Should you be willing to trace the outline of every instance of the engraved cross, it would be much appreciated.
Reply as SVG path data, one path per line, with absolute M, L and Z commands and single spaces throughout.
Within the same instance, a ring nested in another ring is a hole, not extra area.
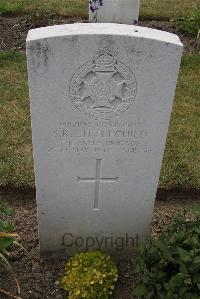
M 99 205 L 100 195 L 100 183 L 109 183 L 116 182 L 118 181 L 118 177 L 112 178 L 102 178 L 101 175 L 101 165 L 102 159 L 96 159 L 96 177 L 94 178 L 83 178 L 77 177 L 79 183 L 80 182 L 94 182 L 95 184 L 95 193 L 94 204 L 94 208 L 92 209 L 99 209 Z

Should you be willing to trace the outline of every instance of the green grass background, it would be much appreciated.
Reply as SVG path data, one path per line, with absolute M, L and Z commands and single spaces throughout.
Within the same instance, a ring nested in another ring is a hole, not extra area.
M 34 177 L 32 156 L 31 137 L 28 91 L 25 54 L 9 51 L 7 52 L 0 52 L 0 149 L 0 187 L 19 188 L 34 188 Z M 170 127 L 160 180 L 159 187 L 170 189 L 175 188 L 200 189 L 200 104 L 200 86 L 199 82 L 200 74 L 200 56 L 184 55 L 182 62 Z M 62 16 L 75 16 L 88 17 L 88 0 L 0 0 L 0 15 L 21 15 L 26 14 L 35 16 L 40 15 L 56 14 Z M 140 18 L 146 18 L 153 19 L 157 18 L 168 19 L 178 16 L 185 16 L 190 14 L 195 8 L 200 9 L 200 0 L 170 0 L 166 1 L 154 0 L 141 0 Z
M 9 51 L 0 53 L 0 86 L 0 187 L 19 188 L 34 188 L 34 179 L 32 155 L 29 107 L 28 86 L 27 82 L 26 61 L 25 54 Z M 200 56 L 184 55 L 182 62 L 170 127 L 160 180 L 159 186 L 166 189 L 179 188 L 187 189 L 196 188 L 200 189 L 200 104 L 200 86 L 199 82 L 200 74 Z
M 88 17 L 88 0 L 0 0 L 0 13 L 5 15 L 7 14 L 11 15 L 26 14 L 34 14 L 37 12 L 44 14 L 47 13 L 52 13 L 63 16 L 77 16 Z M 156 17 L 165 18 L 171 18 L 177 16 L 184 16 L 189 14 L 195 7 L 200 9 L 200 0 L 141 0 L 141 4 L 140 17 L 143 18 L 147 18 L 147 17 L 152 19 Z

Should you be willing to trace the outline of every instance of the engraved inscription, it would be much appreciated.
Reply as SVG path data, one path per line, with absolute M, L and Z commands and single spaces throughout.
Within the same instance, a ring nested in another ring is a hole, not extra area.
M 109 121 L 105 122 L 99 121 L 100 122 L 85 121 L 83 122 L 67 120 L 65 121 L 61 121 L 56 129 L 52 133 L 52 143 L 48 147 L 48 153 L 63 153 L 68 152 L 78 154 L 84 154 L 91 153 L 89 154 L 101 153 L 110 154 L 114 152 L 131 154 L 142 153 L 150 153 L 151 151 L 148 145 L 149 131 L 147 130 L 144 121 L 142 124 L 139 120 L 125 121 Z
M 95 191 L 94 204 L 94 208 L 92 209 L 99 209 L 100 191 L 100 183 L 103 182 L 109 183 L 116 182 L 118 181 L 118 177 L 112 178 L 102 178 L 101 175 L 101 165 L 102 159 L 96 159 L 96 177 L 94 178 L 83 178 L 77 177 L 79 183 L 80 182 L 95 182 Z
M 74 75 L 70 83 L 70 93 L 72 101 L 77 109 L 83 114 L 98 120 L 109 120 L 114 117 L 119 116 L 122 112 L 126 111 L 135 100 L 137 89 L 136 79 L 130 69 L 113 56 L 113 54 L 104 50 L 97 54 L 93 61 L 90 61 L 84 64 Z

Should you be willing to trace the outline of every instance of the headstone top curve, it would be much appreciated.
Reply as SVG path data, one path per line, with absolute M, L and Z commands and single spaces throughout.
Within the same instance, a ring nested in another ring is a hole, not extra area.
M 27 42 L 43 39 L 58 37 L 66 36 L 87 35 L 110 35 L 127 36 L 144 38 L 149 39 L 156 40 L 177 45 L 183 46 L 178 36 L 174 34 L 167 32 L 155 29 L 144 27 L 131 25 L 110 23 L 76 23 L 74 24 L 70 24 L 50 26 L 33 29 L 29 30 L 27 38 Z

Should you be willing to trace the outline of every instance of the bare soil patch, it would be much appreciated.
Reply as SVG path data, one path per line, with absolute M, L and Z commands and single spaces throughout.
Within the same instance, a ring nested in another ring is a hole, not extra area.
M 59 24 L 66 24 L 78 22 L 87 22 L 87 19 L 75 18 L 66 18 L 55 16 L 32 17 L 26 16 L 21 17 L 0 17 L 0 50 L 8 50 L 25 51 L 25 42 L 27 34 L 30 29 L 52 25 Z M 175 29 L 169 21 L 163 21 L 155 20 L 153 21 L 140 21 L 139 24 L 140 26 L 149 27 L 156 29 L 162 30 L 177 34 L 180 38 L 184 45 L 184 51 L 194 54 L 198 54 L 199 52 L 196 41 L 194 37 L 190 37 L 182 34 Z
M 12 194 L 6 193 L 1 196 L 6 199 L 10 205 L 16 209 L 16 215 L 13 219 L 16 229 L 20 236 L 20 243 L 25 247 L 26 251 L 15 247 L 10 258 L 11 265 L 17 276 L 21 287 L 21 298 L 26 299 L 41 299 L 48 298 L 53 299 L 66 298 L 66 294 L 59 288 L 59 279 L 64 268 L 64 261 L 49 259 L 51 258 L 41 258 L 39 254 L 39 243 L 37 231 L 36 204 L 34 193 L 20 194 Z M 200 193 L 187 194 L 172 192 L 158 194 L 158 198 L 162 198 L 164 200 L 157 200 L 155 206 L 151 229 L 151 233 L 154 237 L 159 234 L 167 224 L 171 222 L 173 216 L 185 207 L 190 207 L 195 203 L 200 202 Z M 132 290 L 134 282 L 134 278 L 132 274 L 132 266 L 130 261 L 121 259 L 116 261 L 120 274 L 120 278 L 117 284 L 113 299 L 133 299 Z M 4 267 L 0 267 L 0 280 L 2 283 L 2 288 L 14 294 L 17 293 L 11 276 L 8 270 Z M 10 298 L 1 294 L 0 293 L 0 298 L 5 299 Z

